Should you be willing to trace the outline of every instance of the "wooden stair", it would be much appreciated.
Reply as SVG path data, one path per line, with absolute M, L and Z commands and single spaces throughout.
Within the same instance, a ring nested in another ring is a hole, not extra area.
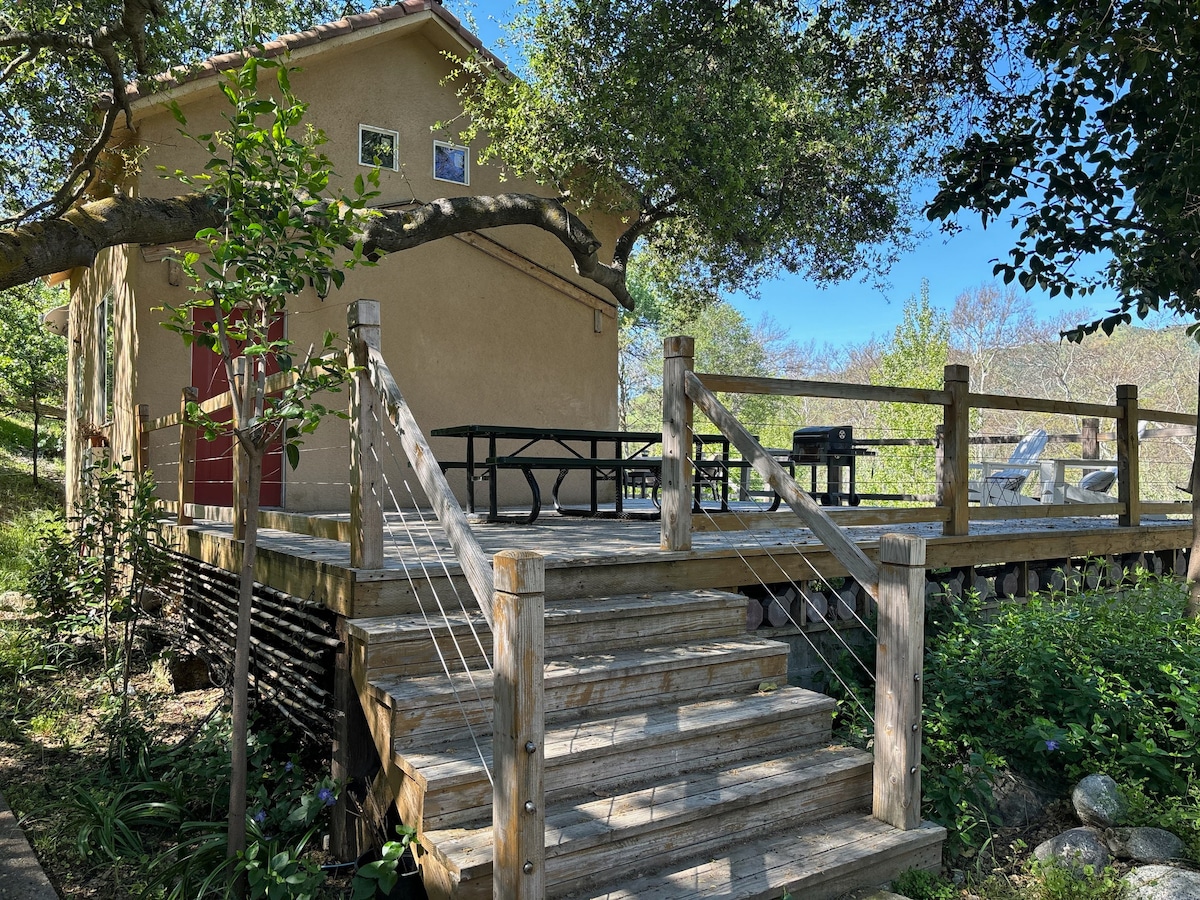
M 746 635 L 746 598 L 720 591 L 693 591 L 591 599 L 546 607 L 545 744 L 547 896 L 590 898 L 779 898 L 784 891 L 815 900 L 886 880 L 903 869 L 938 865 L 944 831 L 932 825 L 903 833 L 870 817 L 872 767 L 870 754 L 831 744 L 832 699 L 787 685 L 787 645 Z M 491 782 L 491 682 L 481 654 L 491 654 L 490 634 L 481 617 L 460 614 L 439 625 L 411 615 L 350 621 L 354 679 L 387 770 L 400 818 L 420 829 L 422 876 L 430 898 L 491 898 Z M 474 675 L 463 673 L 459 650 L 469 661 Z

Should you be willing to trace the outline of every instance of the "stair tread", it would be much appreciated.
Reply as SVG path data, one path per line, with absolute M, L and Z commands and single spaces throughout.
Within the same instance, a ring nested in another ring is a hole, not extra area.
M 735 804 L 744 806 L 817 786 L 827 786 L 841 778 L 851 778 L 870 771 L 871 756 L 863 751 L 844 747 L 829 747 L 805 753 L 734 765 L 730 767 L 699 772 L 635 790 L 587 800 L 549 804 L 546 815 L 547 858 L 553 860 L 584 848 L 603 845 L 614 840 L 636 839 L 639 834 L 705 818 Z M 421 843 L 463 873 L 463 878 L 476 878 L 490 872 L 492 856 L 492 829 L 490 823 L 471 828 L 449 828 L 425 832 Z
M 788 645 L 760 637 L 747 636 L 734 638 L 701 640 L 672 646 L 623 649 L 609 652 L 557 657 L 546 660 L 544 684 L 547 691 L 563 684 L 610 680 L 623 674 L 665 671 L 691 666 L 704 666 L 727 660 L 760 658 L 786 655 Z M 486 671 L 482 673 L 456 673 L 416 677 L 384 676 L 370 681 L 370 688 L 375 695 L 389 705 L 397 703 L 429 705 L 452 702 L 456 693 L 474 702 L 476 691 L 481 698 L 492 696 L 492 678 Z
M 851 813 L 832 817 L 819 822 L 762 835 L 737 844 L 715 858 L 708 853 L 701 861 L 689 860 L 664 867 L 664 871 L 620 879 L 619 886 L 580 891 L 566 895 L 571 900 L 683 900 L 702 896 L 711 900 L 764 900 L 781 896 L 785 890 L 797 897 L 810 898 L 832 896 L 856 886 L 840 882 L 843 877 L 859 872 L 859 884 L 881 883 L 904 867 L 903 860 L 886 873 L 870 869 L 881 854 L 920 850 L 940 846 L 946 830 L 924 821 L 919 828 L 904 832 L 868 815 Z
M 598 756 L 636 744 L 682 741 L 693 735 L 739 728 L 767 717 L 780 723 L 797 717 L 830 713 L 836 705 L 832 698 L 799 688 L 786 687 L 776 691 L 644 709 L 636 712 L 547 729 L 544 741 L 547 769 L 564 762 L 578 762 L 581 758 Z M 492 739 L 482 735 L 477 743 L 467 739 L 445 744 L 429 750 L 405 750 L 396 754 L 403 769 L 422 778 L 431 788 L 448 789 L 454 784 L 486 778 L 481 753 L 488 766 L 492 761 Z
M 614 617 L 670 615 L 682 612 L 694 612 L 701 605 L 741 610 L 746 604 L 745 596 L 724 591 L 695 590 L 616 595 L 579 601 L 548 603 L 545 608 L 545 622 L 547 630 L 559 625 L 609 619 Z M 367 617 L 347 620 L 347 628 L 352 637 L 369 642 L 404 640 L 427 635 L 431 627 L 444 630 L 446 624 L 464 627 L 469 623 L 486 628 L 482 614 L 458 611 L 434 622 L 421 615 Z

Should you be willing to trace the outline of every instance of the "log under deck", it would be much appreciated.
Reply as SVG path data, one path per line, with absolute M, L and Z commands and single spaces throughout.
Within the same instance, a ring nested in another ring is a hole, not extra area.
M 814 578 L 814 570 L 826 577 L 844 576 L 844 569 L 807 529 L 800 527 L 738 532 L 696 532 L 690 552 L 666 552 L 659 549 L 659 522 L 576 518 L 547 514 L 531 525 L 479 524 L 471 526 L 486 553 L 528 548 L 546 555 L 546 600 L 696 588 L 720 588 Z M 385 527 L 385 565 L 382 569 L 356 570 L 350 567 L 349 545 L 339 540 L 261 528 L 259 578 L 263 583 L 292 595 L 318 600 L 348 618 L 420 612 L 419 598 L 432 600 L 432 589 L 446 591 L 448 579 L 467 597 L 467 589 L 436 521 L 428 528 L 442 554 L 433 551 L 423 525 L 410 514 L 404 517 L 417 533 L 421 554 L 413 550 L 401 515 L 391 513 Z M 917 534 L 927 539 L 927 566 L 939 568 L 1183 549 L 1191 545 L 1191 519 L 1150 519 L 1135 527 L 1120 527 L 1114 517 L 1082 517 L 972 522 L 969 536 L 943 536 L 941 522 L 847 526 L 846 530 L 870 558 L 875 558 L 880 536 L 887 533 Z M 180 551 L 235 572 L 240 552 L 229 524 L 201 521 L 189 527 L 168 527 Z M 318 517 L 328 522 L 345 521 L 345 514 Z

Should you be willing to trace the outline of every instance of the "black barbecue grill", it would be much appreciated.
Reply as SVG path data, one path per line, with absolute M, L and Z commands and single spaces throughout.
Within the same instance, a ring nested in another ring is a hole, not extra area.
M 860 499 L 855 486 L 857 456 L 871 455 L 871 451 L 854 445 L 852 426 L 810 426 L 794 430 L 792 450 L 788 460 L 795 465 L 811 467 L 811 494 L 821 505 L 859 505 Z M 818 494 L 818 468 L 826 468 L 826 491 Z M 843 491 L 842 469 L 848 470 L 848 483 Z

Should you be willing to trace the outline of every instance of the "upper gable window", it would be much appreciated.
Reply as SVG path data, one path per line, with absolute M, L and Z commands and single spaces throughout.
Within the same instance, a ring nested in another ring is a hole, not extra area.
M 434 179 L 465 185 L 469 185 L 469 148 L 440 141 L 434 141 L 433 170 Z
M 379 166 L 386 169 L 398 170 L 398 131 L 359 124 L 359 164 L 366 166 Z

